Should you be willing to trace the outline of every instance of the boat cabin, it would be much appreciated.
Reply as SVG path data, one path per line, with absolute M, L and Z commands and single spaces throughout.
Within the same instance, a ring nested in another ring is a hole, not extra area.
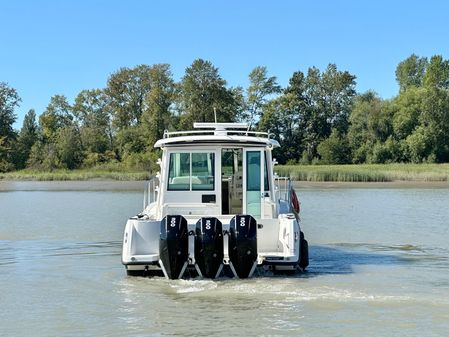
M 179 214 L 192 215 L 195 219 L 199 216 L 222 216 L 240 214 L 251 214 L 254 218 L 264 219 L 277 217 L 276 201 L 274 193 L 274 185 L 272 149 L 280 144 L 267 133 L 249 131 L 246 124 L 224 123 L 195 123 L 193 127 L 198 130 L 179 132 L 165 132 L 164 137 L 154 145 L 164 151 L 160 162 L 161 170 L 159 189 L 159 198 L 161 213 L 157 218 L 162 218 L 169 214 Z

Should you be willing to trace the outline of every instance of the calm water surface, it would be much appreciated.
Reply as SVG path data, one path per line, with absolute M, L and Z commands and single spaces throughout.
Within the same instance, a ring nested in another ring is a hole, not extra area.
M 247 280 L 170 280 L 127 277 L 120 260 L 122 232 L 127 217 L 139 212 L 142 204 L 143 184 L 73 183 L 0 183 L 0 336 L 272 336 L 280 335 L 301 336 L 448 336 L 449 326 L 449 188 L 304 188 L 299 190 L 302 207 L 303 228 L 310 245 L 310 266 L 308 272 L 296 277 L 260 277 Z

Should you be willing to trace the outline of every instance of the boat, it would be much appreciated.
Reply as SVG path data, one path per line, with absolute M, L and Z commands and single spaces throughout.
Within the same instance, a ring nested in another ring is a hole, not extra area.
M 300 203 L 289 177 L 280 177 L 274 173 L 275 160 L 272 156 L 272 150 L 280 146 L 270 133 L 250 131 L 246 123 L 194 123 L 194 130 L 171 132 L 165 131 L 162 138 L 153 145 L 163 151 L 158 163 L 160 170 L 148 183 L 145 188 L 143 211 L 127 220 L 123 235 L 122 263 L 125 267 L 128 275 L 139 276 L 164 275 L 167 279 L 236 277 L 242 279 L 271 272 L 285 272 L 292 273 L 304 271 L 309 263 L 307 242 L 301 229 L 299 213 Z

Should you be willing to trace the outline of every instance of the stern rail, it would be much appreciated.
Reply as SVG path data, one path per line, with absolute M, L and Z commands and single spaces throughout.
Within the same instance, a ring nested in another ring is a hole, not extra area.
M 159 192 L 160 180 L 160 174 L 158 173 L 157 175 L 153 177 L 147 182 L 144 195 L 143 206 L 144 211 L 148 205 L 152 203 L 157 201 Z

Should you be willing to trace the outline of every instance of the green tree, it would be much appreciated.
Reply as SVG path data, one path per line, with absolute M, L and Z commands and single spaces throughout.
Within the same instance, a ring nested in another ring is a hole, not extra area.
M 269 129 L 277 135 L 286 151 L 279 155 L 280 162 L 285 162 L 289 160 L 299 160 L 302 154 L 302 161 L 309 162 L 314 158 L 319 156 L 317 149 L 318 145 L 330 136 L 332 128 L 336 130 L 342 138 L 346 134 L 349 124 L 348 119 L 355 90 L 355 77 L 345 71 L 339 71 L 334 64 L 330 64 L 322 74 L 317 68 L 310 67 L 306 76 L 300 71 L 294 73 L 289 81 L 289 86 L 284 90 L 282 95 L 268 103 L 264 108 L 259 128 Z
M 394 111 L 393 107 L 389 101 L 383 101 L 375 92 L 369 91 L 360 95 L 355 98 L 350 117 L 349 119 L 350 123 L 348 134 L 349 145 L 352 150 L 352 161 L 356 163 L 370 162 L 372 157 L 375 144 L 382 144 L 392 135 L 393 129 L 392 122 Z
M 51 171 L 57 168 L 61 168 L 62 166 L 61 162 L 60 162 L 55 143 L 45 143 L 42 141 L 37 141 L 32 147 L 30 153 L 27 163 L 27 167 L 39 170 Z
M 145 109 L 142 114 L 142 124 L 147 140 L 148 148 L 152 149 L 155 142 L 163 137 L 164 130 L 165 130 L 173 126 L 172 121 L 172 113 L 171 109 L 174 102 L 175 94 L 175 86 L 169 64 L 157 64 L 150 67 L 149 73 L 150 77 L 151 87 L 145 98 Z
M 89 153 L 95 153 L 100 154 L 112 149 L 113 136 L 112 133 L 111 120 L 108 108 L 108 99 L 102 89 L 95 89 L 93 90 L 84 90 L 79 93 L 75 99 L 75 103 L 73 107 L 73 112 L 79 124 L 81 146 Z
M 429 62 L 424 58 L 419 58 L 414 54 L 399 64 L 397 72 L 403 74 L 400 93 L 394 100 L 395 110 L 393 121 L 394 138 L 398 141 L 403 152 L 402 160 L 417 162 L 429 161 L 444 162 L 449 160 L 449 75 L 449 61 L 444 59 L 439 55 L 432 56 Z
M 13 125 L 16 119 L 16 116 L 14 112 L 15 108 L 18 107 L 21 100 L 15 89 L 10 87 L 6 82 L 0 82 L 0 172 L 13 169 L 13 150 L 12 148 L 16 138 L 16 134 L 13 128 Z
M 14 164 L 12 163 L 11 154 L 12 150 L 10 145 L 8 144 L 7 139 L 5 136 L 0 136 L 0 172 L 6 172 L 14 169 Z
M 250 127 L 254 125 L 258 121 L 262 114 L 264 106 L 266 105 L 270 97 L 281 92 L 281 86 L 278 84 L 275 76 L 268 77 L 267 67 L 259 66 L 250 71 L 249 78 L 250 83 L 246 91 L 246 95 L 245 108 L 240 119 L 248 123 Z
M 15 108 L 19 106 L 21 99 L 14 88 L 11 88 L 8 84 L 4 82 L 0 82 L 0 137 L 13 138 L 15 137 L 15 133 L 13 129 L 13 125 L 16 120 L 16 116 L 14 112 Z
M 179 86 L 178 107 L 180 114 L 180 127 L 184 129 L 191 129 L 194 122 L 214 122 L 215 118 L 214 109 L 216 109 L 217 122 L 233 122 L 241 108 L 241 103 L 238 98 L 238 90 L 228 89 L 226 86 L 226 81 L 219 76 L 218 68 L 214 67 L 210 61 L 206 61 L 201 59 L 197 59 L 187 68 Z
M 413 54 L 403 61 L 399 63 L 396 69 L 396 79 L 399 85 L 401 92 L 411 87 L 419 87 L 423 85 L 423 81 L 426 70 L 428 63 L 427 58 L 421 57 Z
M 423 112 L 420 125 L 422 131 L 421 133 L 424 139 L 423 141 L 429 146 L 425 148 L 430 152 L 424 154 L 426 155 L 424 159 L 428 161 L 445 162 L 449 162 L 449 90 L 436 87 L 428 88 L 423 101 Z
M 133 68 L 121 68 L 109 77 L 105 91 L 109 99 L 109 105 L 113 118 L 113 125 L 119 130 L 139 124 L 142 114 L 145 109 L 145 97 L 151 88 L 151 68 L 147 65 L 140 65 Z
M 34 109 L 30 109 L 27 113 L 24 118 L 23 124 L 19 134 L 17 144 L 16 161 L 16 168 L 21 169 L 26 167 L 26 164 L 29 158 L 32 146 L 38 141 L 38 136 L 39 132 L 37 123 L 36 122 L 36 115 Z
M 304 140 L 307 145 L 307 153 L 309 158 L 313 158 L 317 156 L 317 147 L 320 142 L 329 137 L 333 128 L 335 128 L 342 135 L 346 134 L 349 124 L 348 120 L 351 109 L 352 100 L 355 93 L 355 77 L 346 71 L 339 71 L 335 64 L 330 64 L 322 74 L 316 67 L 309 68 L 304 84 L 305 91 L 304 92 L 306 107 L 302 116 L 302 123 L 304 130 Z
M 306 95 L 306 83 L 304 74 L 299 71 L 292 74 L 287 87 L 280 96 L 270 101 L 263 105 L 263 113 L 258 126 L 260 131 L 269 131 L 280 141 L 281 149 L 274 149 L 274 154 L 276 158 L 282 165 L 290 161 L 297 161 L 301 156 L 302 152 L 307 148 L 304 140 L 306 131 L 306 122 L 308 114 L 308 103 Z
M 145 131 L 142 125 L 138 125 L 122 129 L 118 131 L 116 137 L 116 141 L 118 148 L 118 153 L 121 160 L 134 153 L 142 153 L 146 151 L 147 147 L 147 141 L 145 135 Z
M 347 71 L 338 71 L 336 64 L 329 64 L 321 78 L 322 94 L 315 99 L 320 102 L 319 106 L 325 113 L 329 125 L 343 135 L 347 132 L 349 124 L 348 123 L 348 119 L 351 109 L 353 98 L 356 94 L 355 87 L 356 82 L 355 81 L 356 77 Z
M 346 71 L 339 71 L 335 64 L 330 64 L 322 74 L 316 67 L 309 68 L 307 76 L 304 82 L 304 92 L 306 107 L 303 114 L 304 140 L 307 144 L 307 148 L 308 156 L 312 158 L 317 156 L 317 146 L 323 140 L 329 137 L 333 128 L 337 130 L 340 135 L 345 135 L 348 130 L 349 122 L 348 120 L 353 99 L 356 93 L 355 88 L 355 77 Z
M 83 153 L 80 138 L 79 132 L 75 125 L 64 127 L 58 130 L 56 139 L 56 143 L 57 156 L 63 168 L 72 169 L 78 168 L 81 164 L 83 159 Z
M 375 138 L 372 134 L 371 130 L 368 129 L 370 115 L 376 114 L 380 114 L 382 103 L 381 99 L 374 91 L 368 91 L 355 97 L 351 113 L 349 118 L 350 126 L 348 132 L 348 139 L 352 148 L 357 149 L 364 145 L 366 142 Z M 365 159 L 366 155 L 359 159 L 362 163 Z
M 82 161 L 83 157 L 83 151 L 79 129 L 78 125 L 74 122 L 73 108 L 68 102 L 65 96 L 60 95 L 56 95 L 52 97 L 50 102 L 46 109 L 39 119 L 39 123 L 43 138 L 32 147 L 28 162 L 31 167 L 42 168 L 42 169 L 51 170 L 55 168 L 64 168 L 73 169 L 78 167 Z
M 418 126 L 420 123 L 420 118 L 423 108 L 422 103 L 427 91 L 423 88 L 411 87 L 403 91 L 393 100 L 396 110 L 393 119 L 393 128 L 394 134 L 398 140 L 407 138 Z
M 423 162 L 431 155 L 432 145 L 433 142 L 431 133 L 429 132 L 430 130 L 420 125 L 414 132 L 407 137 L 405 141 L 407 146 L 407 154 L 410 161 L 415 163 L 419 163 Z
M 385 142 L 377 141 L 374 145 L 369 152 L 368 161 L 366 162 L 376 164 L 391 163 L 396 162 L 400 160 L 404 157 L 403 151 L 399 143 L 390 135 Z
M 268 102 L 264 107 L 262 117 L 258 125 L 259 131 L 268 131 L 275 136 L 275 139 L 279 140 L 282 148 L 275 148 L 273 154 L 279 163 L 284 164 L 293 159 L 294 160 L 300 157 L 302 149 L 301 136 L 300 129 L 298 128 L 299 116 L 295 110 L 292 94 L 286 94 Z
M 325 164 L 346 164 L 351 162 L 351 153 L 349 147 L 349 143 L 346 137 L 341 137 L 336 129 L 333 129 L 330 136 L 319 144 L 317 148 L 318 153 L 321 158 L 321 162 Z
M 45 111 L 40 115 L 39 120 L 39 124 L 45 141 L 55 142 L 58 130 L 65 127 L 72 125 L 73 121 L 72 107 L 68 102 L 66 97 L 62 95 L 54 95 L 51 99 Z
M 426 72 L 423 79 L 423 82 L 426 87 L 430 87 L 449 88 L 449 60 L 444 60 L 440 54 L 432 56 L 428 65 L 426 69 Z

